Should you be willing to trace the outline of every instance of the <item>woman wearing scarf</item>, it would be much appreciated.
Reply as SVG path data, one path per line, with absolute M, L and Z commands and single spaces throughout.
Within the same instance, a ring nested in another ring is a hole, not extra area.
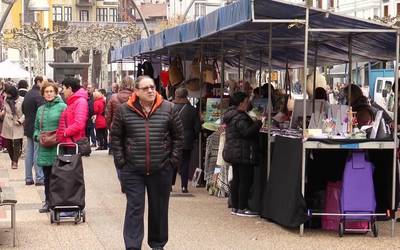
M 25 118 L 22 112 L 22 103 L 24 98 L 19 96 L 17 88 L 13 86 L 8 85 L 5 90 L 6 97 L 4 103 L 4 107 L 1 113 L 1 116 L 4 117 L 1 135 L 5 140 L 8 153 L 11 160 L 11 169 L 18 169 L 18 160 L 21 154 L 22 150 L 22 144 L 24 133 L 23 127 L 23 123 Z

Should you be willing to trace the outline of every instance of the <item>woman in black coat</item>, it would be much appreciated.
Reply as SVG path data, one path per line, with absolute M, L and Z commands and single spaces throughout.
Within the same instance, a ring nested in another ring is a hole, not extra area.
M 250 188 L 253 180 L 253 169 L 256 162 L 257 150 L 257 135 L 263 123 L 259 120 L 253 121 L 247 113 L 250 103 L 248 96 L 242 92 L 238 92 L 233 94 L 230 100 L 230 106 L 223 116 L 223 122 L 226 126 L 226 138 L 223 153 L 223 157 L 225 161 L 231 163 L 233 168 L 233 177 L 231 185 L 232 214 L 243 216 L 257 216 L 258 214 L 248 209 L 248 201 Z

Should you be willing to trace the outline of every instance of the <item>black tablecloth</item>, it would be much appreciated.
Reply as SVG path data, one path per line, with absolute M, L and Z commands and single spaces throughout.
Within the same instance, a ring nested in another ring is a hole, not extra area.
M 264 187 L 263 200 L 263 205 L 260 215 L 281 225 L 288 227 L 296 227 L 307 221 L 306 207 L 306 203 L 301 193 L 301 176 L 302 142 L 300 138 L 291 138 L 279 136 L 276 136 L 274 144 L 269 181 Z

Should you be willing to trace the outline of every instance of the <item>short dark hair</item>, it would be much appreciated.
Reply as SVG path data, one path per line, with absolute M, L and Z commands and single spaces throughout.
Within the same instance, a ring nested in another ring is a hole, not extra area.
M 326 100 L 327 102 L 328 98 L 328 97 L 325 89 L 321 87 L 319 87 L 315 89 L 315 99 L 320 100 Z
M 188 94 L 188 93 L 187 89 L 183 87 L 179 87 L 179 88 L 175 90 L 175 98 L 187 98 Z
M 34 79 L 34 83 L 35 85 L 39 83 L 37 82 L 43 82 L 43 77 L 41 76 L 36 76 Z
M 104 96 L 108 95 L 107 94 L 105 89 L 99 89 L 98 91 Z
M 241 103 L 248 97 L 246 93 L 242 92 L 235 92 L 230 98 L 230 106 L 239 106 L 240 104 Z
M 66 88 L 71 87 L 71 88 L 74 93 L 78 91 L 81 87 L 80 82 L 80 80 L 76 78 L 65 78 L 62 83 Z
M 18 87 L 18 89 L 24 88 L 27 89 L 29 85 L 27 81 L 25 80 L 20 80 L 17 85 Z
M 15 86 L 11 85 L 7 85 L 5 89 L 5 93 L 8 94 L 14 99 L 18 98 L 19 94 L 17 88 Z

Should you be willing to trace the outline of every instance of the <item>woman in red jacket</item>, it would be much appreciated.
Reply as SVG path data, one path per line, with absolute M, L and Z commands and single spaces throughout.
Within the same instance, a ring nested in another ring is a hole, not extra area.
M 93 94 L 94 100 L 94 111 L 95 117 L 94 119 L 97 139 L 99 143 L 99 147 L 95 150 L 107 150 L 107 139 L 108 135 L 107 130 L 107 126 L 105 116 L 105 110 L 106 104 L 105 99 L 102 93 L 97 91 L 96 90 Z

